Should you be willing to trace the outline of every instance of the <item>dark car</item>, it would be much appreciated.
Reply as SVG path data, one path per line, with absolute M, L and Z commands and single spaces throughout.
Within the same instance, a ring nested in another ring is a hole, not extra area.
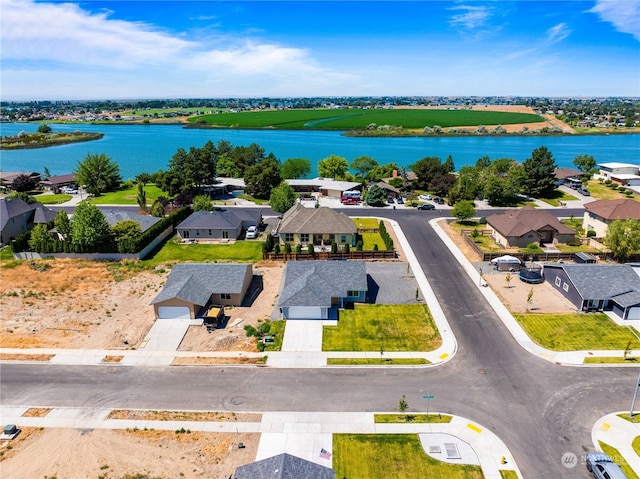
M 398 204 L 404 204 L 404 201 L 402 197 L 398 197 L 396 201 L 397 201 Z
M 434 210 L 435 208 L 435 206 L 431 204 L 422 204 L 417 207 L 418 210 Z
M 387 203 L 392 204 L 394 203 L 394 198 L 390 196 L 387 199 Z
M 445 201 L 441 198 L 439 197 L 435 197 L 433 201 L 440 205 L 444 205 Z

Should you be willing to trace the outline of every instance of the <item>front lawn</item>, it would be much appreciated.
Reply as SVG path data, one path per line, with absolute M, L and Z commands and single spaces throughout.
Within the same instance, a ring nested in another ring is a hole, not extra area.
M 356 225 L 357 229 L 378 229 L 379 225 L 379 220 L 375 218 L 352 218 L 352 220 Z
M 142 261 L 146 266 L 153 267 L 157 265 L 172 262 L 214 262 L 218 261 L 223 262 L 227 261 L 250 262 L 259 261 L 262 257 L 262 242 L 250 241 L 237 241 L 231 244 L 206 244 L 202 243 L 186 244 L 180 244 L 170 238 L 161 248 L 146 259 Z
M 556 351 L 603 350 L 624 350 L 631 341 L 630 349 L 640 349 L 640 342 L 628 328 L 616 324 L 606 315 L 602 313 L 589 313 L 585 314 L 574 313 L 570 314 L 514 314 L 514 317 L 533 340 L 544 348 Z
M 336 478 L 361 479 L 384 479 L 388 478 L 401 479 L 427 478 L 434 479 L 483 479 L 483 475 L 480 466 L 470 465 L 457 465 L 441 462 L 427 455 L 417 434 L 333 434 L 333 468 L 336 473 Z
M 103 204 L 130 205 L 136 205 L 138 192 L 136 185 L 132 186 L 134 187 L 117 190 L 119 191 L 109 192 L 97 197 L 90 197 L 90 201 L 94 204 L 98 205 Z M 149 206 L 160 196 L 169 196 L 154 184 L 148 184 L 143 187 L 146 193 L 146 201 Z
M 538 198 L 542 201 L 552 206 L 563 206 L 560 204 L 569 201 L 574 201 L 578 199 L 576 197 L 563 192 L 562 190 L 556 189 L 549 197 L 545 198 Z
M 66 194 L 46 194 L 38 195 L 34 196 L 35 200 L 43 205 L 58 204 L 64 203 L 72 199 L 72 195 Z
M 635 201 L 640 201 L 640 196 L 634 194 L 628 197 L 623 193 L 616 189 L 615 190 L 602 183 L 597 180 L 591 180 L 588 184 L 588 190 L 593 198 L 598 199 L 605 199 L 609 200 L 618 199 L 631 199 Z
M 338 326 L 324 326 L 323 331 L 323 351 L 381 351 L 383 356 L 385 351 L 429 351 L 437 349 L 441 344 L 442 340 L 427 306 L 423 304 L 395 305 L 377 304 L 372 305 L 356 304 L 353 310 L 344 310 L 340 312 Z
M 430 364 L 430 362 L 424 358 L 385 358 L 383 354 L 381 358 L 327 358 L 327 365 L 355 365 L 359 366 L 366 365 L 372 365 L 376 366 L 385 365 L 396 365 L 400 366 L 411 365 L 423 365 Z
M 370 251 L 374 250 L 374 245 L 377 245 L 379 250 L 385 250 L 385 245 L 380 234 L 378 233 L 359 233 L 358 235 L 359 239 L 361 239 L 363 243 L 363 251 Z

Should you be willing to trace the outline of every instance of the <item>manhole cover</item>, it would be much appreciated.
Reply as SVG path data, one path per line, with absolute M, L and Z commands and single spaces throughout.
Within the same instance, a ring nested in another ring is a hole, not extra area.
M 485 374 L 486 372 L 486 370 L 482 368 L 481 368 L 476 371 L 480 374 Z

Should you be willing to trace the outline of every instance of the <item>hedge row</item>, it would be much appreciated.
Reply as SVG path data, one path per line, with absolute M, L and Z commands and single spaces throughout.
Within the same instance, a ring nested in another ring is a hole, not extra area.
M 392 250 L 394 249 L 394 245 L 393 241 L 391 237 L 387 231 L 383 221 L 381 220 L 379 223 L 379 233 L 385 245 L 386 250 Z

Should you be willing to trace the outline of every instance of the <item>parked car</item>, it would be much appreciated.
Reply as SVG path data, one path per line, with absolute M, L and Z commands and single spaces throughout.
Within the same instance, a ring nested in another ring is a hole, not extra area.
M 251 226 L 249 226 L 246 233 L 246 239 L 254 239 L 257 237 L 258 233 L 258 231 L 257 226 L 253 225 Z
M 419 199 L 423 201 L 427 201 L 432 200 L 432 196 L 429 194 L 422 194 L 424 195 L 419 195 Z
M 586 457 L 586 467 L 589 472 L 591 472 L 595 479 L 627 479 L 627 476 L 624 474 L 619 465 L 613 462 L 611 458 L 607 454 L 600 452 L 589 452 Z
M 398 197 L 396 201 L 397 201 L 398 204 L 404 204 L 404 201 L 402 197 Z
M 342 204 L 347 205 L 356 205 L 360 204 L 361 201 L 360 198 L 352 197 L 342 197 L 341 200 Z
M 387 203 L 392 204 L 394 203 L 394 201 L 393 197 L 389 196 L 388 198 L 387 196 Z
M 441 198 L 439 197 L 437 197 L 433 199 L 434 202 L 440 205 L 444 205 L 445 201 Z
M 418 210 L 434 210 L 435 208 L 435 206 L 431 204 L 422 204 L 417 207 Z
M 587 190 L 583 188 L 579 188 L 577 191 L 584 196 L 590 196 L 590 192 Z

